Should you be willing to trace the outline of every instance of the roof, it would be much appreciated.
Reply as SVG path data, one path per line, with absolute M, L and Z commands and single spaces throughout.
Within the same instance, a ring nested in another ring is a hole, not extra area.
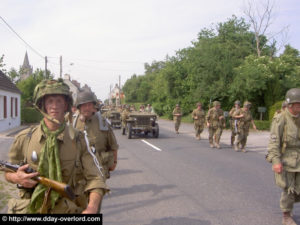
M 3 90 L 16 93 L 21 94 L 21 92 L 16 86 L 13 82 L 11 82 L 9 78 L 0 70 L 0 90 Z

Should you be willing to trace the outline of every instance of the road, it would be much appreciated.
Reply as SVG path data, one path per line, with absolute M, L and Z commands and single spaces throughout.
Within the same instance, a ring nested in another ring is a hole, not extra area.
M 281 212 L 279 207 L 280 189 L 275 186 L 271 165 L 265 161 L 264 157 L 266 152 L 269 132 L 251 132 L 249 137 L 247 153 L 237 152 L 230 148 L 230 132 L 226 130 L 221 138 L 221 150 L 209 148 L 208 135 L 206 129 L 203 135 L 203 139 L 199 141 L 194 138 L 193 128 L 192 124 L 182 124 L 179 135 L 174 133 L 173 125 L 170 121 L 160 120 L 160 135 L 159 139 L 141 137 L 128 140 L 126 136 L 122 136 L 120 130 L 114 130 L 120 146 L 118 168 L 107 182 L 111 189 L 111 194 L 105 197 L 102 207 L 103 219 L 105 225 L 211 225 L 270 225 L 281 224 Z M 300 223 L 300 207 L 296 205 L 294 212 L 296 220 Z
M 116 128 L 115 133 L 120 146 L 117 170 L 112 173 L 111 178 L 107 182 L 111 189 L 111 193 L 105 196 L 102 206 L 103 220 L 105 225 L 233 225 L 270 225 L 281 224 L 281 212 L 279 207 L 280 189 L 275 186 L 270 164 L 264 160 L 269 136 L 269 132 L 251 132 L 248 141 L 248 153 L 236 152 L 229 147 L 230 131 L 224 131 L 221 140 L 221 150 L 209 148 L 207 129 L 205 129 L 202 140 L 195 140 L 192 124 L 182 124 L 179 135 L 175 134 L 172 121 L 159 120 L 160 128 L 160 135 L 158 139 L 143 136 L 129 140 L 126 136 L 121 135 L 121 131 Z M 8 146 L 12 143 L 13 138 L 0 135 L 0 147 L 1 157 L 6 159 Z M 295 219 L 300 225 L 300 206 L 298 203 L 294 210 Z

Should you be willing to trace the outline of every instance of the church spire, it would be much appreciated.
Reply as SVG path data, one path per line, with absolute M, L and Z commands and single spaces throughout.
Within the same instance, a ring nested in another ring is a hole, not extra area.
M 30 66 L 28 56 L 27 51 L 26 51 L 24 59 L 23 64 L 20 71 L 21 79 L 21 80 L 25 80 L 26 79 L 32 74 L 33 70 L 32 66 Z

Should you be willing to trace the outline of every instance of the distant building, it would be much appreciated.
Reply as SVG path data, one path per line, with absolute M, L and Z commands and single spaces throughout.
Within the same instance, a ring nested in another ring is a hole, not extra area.
M 74 104 L 77 98 L 78 93 L 80 90 L 80 83 L 75 80 L 71 80 L 71 78 L 69 74 L 65 74 L 64 77 L 64 83 L 65 83 L 69 86 L 70 90 L 71 94 L 72 93 L 73 102 Z
M 21 92 L 0 69 L 0 132 L 1 132 L 20 126 L 21 122 L 21 109 L 20 105 L 21 99 Z
M 91 88 L 87 85 L 85 84 L 82 88 L 81 85 L 78 81 L 74 80 L 71 80 L 71 76 L 69 74 L 65 74 L 63 79 L 65 83 L 69 86 L 70 90 L 71 94 L 72 92 L 73 103 L 75 103 L 79 92 L 84 91 L 88 91 L 92 92 Z
M 115 84 L 115 87 L 110 91 L 109 98 L 109 103 L 110 105 L 114 103 L 117 105 L 115 106 L 119 106 L 120 104 L 120 100 L 122 96 L 121 96 L 122 94 L 121 89 L 118 84 Z
M 29 64 L 29 61 L 27 51 L 26 51 L 23 64 L 20 70 L 20 79 L 23 80 L 27 79 L 28 77 L 32 75 L 33 71 L 33 67 Z

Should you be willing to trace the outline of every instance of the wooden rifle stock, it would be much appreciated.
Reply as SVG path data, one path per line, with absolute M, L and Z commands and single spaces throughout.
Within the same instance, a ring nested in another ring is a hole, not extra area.
M 63 197 L 65 197 L 71 200 L 73 200 L 75 199 L 75 195 L 72 189 L 69 185 L 44 177 L 40 176 L 35 176 L 37 177 L 33 177 L 32 179 L 45 186 L 50 188 L 58 193 Z M 11 164 L 7 162 L 0 160 L 0 168 L 8 172 L 16 172 L 20 166 L 20 165 Z M 27 173 L 30 173 L 35 172 L 32 168 L 28 168 L 24 171 Z

